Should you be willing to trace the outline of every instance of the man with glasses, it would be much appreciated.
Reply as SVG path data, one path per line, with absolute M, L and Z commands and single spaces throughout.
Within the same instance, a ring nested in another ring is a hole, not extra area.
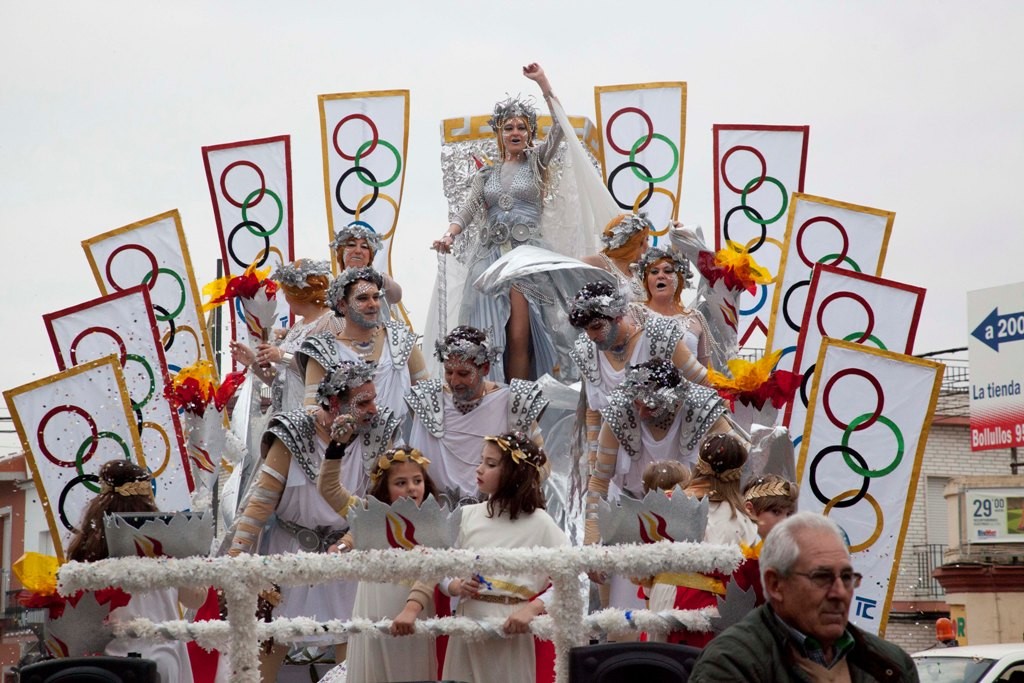
M 788 681 L 879 681 L 889 683 L 920 680 L 911 659 L 902 649 L 848 623 L 848 613 L 854 590 L 860 585 L 861 575 L 853 570 L 842 532 L 833 521 L 816 513 L 800 512 L 780 523 L 767 535 L 760 557 L 760 570 L 767 602 L 706 645 L 689 679 L 691 683 L 737 681 L 770 683 Z

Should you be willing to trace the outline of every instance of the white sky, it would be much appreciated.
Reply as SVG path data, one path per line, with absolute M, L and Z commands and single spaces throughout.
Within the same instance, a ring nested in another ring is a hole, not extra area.
M 713 223 L 711 129 L 713 123 L 810 124 L 806 192 L 897 212 L 883 276 L 928 287 L 917 352 L 966 345 L 966 291 L 1024 279 L 1018 266 L 1024 250 L 1019 194 L 1024 143 L 1024 4 L 1009 1 L 793 2 L 608 2 L 570 3 L 373 0 L 322 2 L 20 2 L 0 0 L 0 252 L 5 260 L 0 388 L 11 388 L 57 371 L 40 315 L 98 296 L 80 240 L 173 208 L 180 209 L 199 285 L 212 279 L 218 250 L 200 146 L 287 133 L 291 135 L 296 255 L 323 258 L 326 227 L 316 95 L 323 93 L 399 88 L 411 89 L 410 142 L 394 267 L 415 324 L 422 325 L 435 263 L 426 246 L 446 227 L 446 206 L 441 190 L 438 122 L 448 116 L 486 112 L 505 92 L 536 92 L 519 70 L 529 60 L 542 63 L 568 112 L 593 117 L 593 86 L 663 80 L 688 81 L 686 158 L 680 218 L 710 227 Z

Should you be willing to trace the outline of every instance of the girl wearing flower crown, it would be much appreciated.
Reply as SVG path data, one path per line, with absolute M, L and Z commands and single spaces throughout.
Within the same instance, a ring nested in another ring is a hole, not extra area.
M 126 514 L 132 513 L 159 512 L 154 500 L 150 474 L 143 468 L 127 460 L 113 460 L 103 464 L 99 472 L 100 493 L 88 504 L 76 533 L 68 547 L 67 558 L 72 561 L 91 562 L 107 559 L 109 555 L 103 515 L 115 513 Z M 111 611 L 108 620 L 126 622 L 138 618 L 146 618 L 158 622 L 180 619 L 178 600 L 188 608 L 199 608 L 208 594 L 205 588 L 168 588 L 134 593 L 126 604 Z M 149 642 L 133 639 L 115 638 L 105 647 L 105 654 L 112 656 L 127 656 L 130 651 L 140 653 L 142 657 L 156 661 L 161 683 L 192 683 L 193 679 L 189 657 L 184 641 L 157 641 Z M 87 629 L 91 624 L 83 624 Z
M 553 680 L 553 646 L 529 637 L 529 624 L 535 616 L 545 613 L 550 584 L 546 574 L 539 572 L 510 576 L 483 576 L 461 577 L 442 581 L 440 590 L 459 599 L 457 614 L 477 620 L 504 618 L 503 631 L 511 637 L 496 641 L 479 641 L 457 636 L 450 637 L 441 678 L 470 681 L 494 680 L 497 671 L 502 681 L 512 683 L 528 683 Z M 462 548 L 512 548 L 559 547 L 569 545 L 566 536 L 544 509 L 544 498 L 541 489 L 547 458 L 542 449 L 535 445 L 523 431 L 485 437 L 477 473 L 477 484 L 480 492 L 488 497 L 487 501 L 462 507 L 460 526 L 456 546 Z M 396 619 L 393 629 L 401 633 L 410 633 L 419 608 L 411 601 Z
M 757 542 L 757 529 L 745 512 L 740 486 L 741 469 L 748 458 L 746 448 L 735 435 L 723 433 L 715 433 L 706 437 L 701 444 L 693 478 L 685 490 L 687 495 L 699 498 L 709 497 L 709 510 L 704 542 L 719 544 L 736 544 L 748 549 Z M 682 609 L 687 610 L 716 606 L 718 596 L 724 597 L 727 584 L 732 577 L 743 590 L 753 586 L 752 578 L 744 569 L 745 561 L 731 576 L 716 572 L 708 574 L 688 573 L 663 573 L 654 577 L 650 603 L 650 610 Z M 678 631 L 669 634 L 668 641 L 702 647 L 712 640 L 713 633 Z M 760 593 L 758 585 L 754 593 Z
M 432 679 L 438 674 L 434 639 L 428 638 L 401 641 L 358 634 L 350 637 L 348 649 L 347 681 L 354 683 Z M 389 505 L 403 498 L 409 498 L 419 506 L 427 495 L 437 495 L 437 489 L 427 470 L 430 461 L 417 449 L 405 445 L 385 451 L 378 459 L 370 474 L 371 484 L 367 494 Z M 406 584 L 379 583 L 363 581 L 357 587 L 353 617 L 376 621 L 396 615 L 409 603 L 414 603 L 422 610 L 432 611 L 433 594 L 430 586 L 418 583 L 411 588 Z M 362 507 L 363 501 L 349 493 L 341 483 L 340 474 L 346 447 L 353 435 L 345 420 L 337 420 L 317 481 L 318 490 L 327 502 L 343 517 L 354 507 Z M 354 538 L 348 533 L 338 544 L 337 551 L 342 552 L 352 549 Z

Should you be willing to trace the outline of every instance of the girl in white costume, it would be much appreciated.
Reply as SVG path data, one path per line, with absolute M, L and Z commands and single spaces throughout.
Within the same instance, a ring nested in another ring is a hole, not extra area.
M 113 460 L 104 464 L 99 473 L 101 492 L 92 500 L 84 513 L 78 532 L 69 545 L 68 560 L 84 562 L 99 561 L 108 557 L 103 516 L 108 513 L 158 512 L 154 499 L 150 476 L 144 469 L 126 460 Z M 128 604 L 117 608 L 110 613 L 108 620 L 112 623 L 144 618 L 159 622 L 178 620 L 182 618 L 179 600 L 188 608 L 198 608 L 206 598 L 207 588 L 183 589 L 167 588 L 133 593 Z M 124 638 L 115 638 L 105 647 L 105 654 L 112 656 L 127 656 L 129 652 L 138 652 L 143 658 L 156 660 L 160 683 L 192 683 L 193 677 L 189 658 L 185 643 L 181 641 L 146 641 Z
M 460 598 L 457 615 L 475 619 L 504 618 L 503 630 L 509 637 L 499 640 L 475 641 L 456 636 L 450 637 L 441 678 L 480 683 L 497 680 L 509 683 L 532 683 L 539 680 L 538 671 L 549 668 L 543 660 L 539 668 L 533 639 L 528 633 L 530 620 L 545 612 L 550 584 L 547 575 L 541 572 L 511 576 L 480 576 L 456 578 L 442 582 L 442 591 Z M 461 548 L 512 548 L 559 547 L 569 545 L 566 536 L 544 509 L 544 499 L 540 486 L 546 455 L 522 432 L 510 432 L 502 435 L 486 437 L 477 471 L 477 488 L 489 497 L 487 502 L 462 507 L 460 528 L 456 545 Z M 418 603 L 410 602 L 395 619 L 394 632 L 409 633 L 420 610 Z
M 366 683 L 433 679 L 437 673 L 435 643 L 433 637 L 399 640 L 361 635 L 350 636 L 348 650 L 347 683 Z M 427 471 L 429 461 L 416 449 L 405 446 L 391 449 L 382 454 L 370 476 L 372 483 L 368 495 L 390 504 L 405 496 L 420 505 L 427 495 L 437 495 L 437 490 Z M 422 609 L 432 612 L 432 591 L 426 586 L 361 581 L 357 588 L 353 617 L 375 621 L 391 617 L 401 611 L 408 601 L 414 601 Z M 363 501 L 349 493 L 340 483 L 339 476 L 346 445 L 341 443 L 352 437 L 341 428 L 331 433 L 334 439 L 328 448 L 318 479 L 318 490 L 340 515 L 347 516 L 350 509 L 363 505 Z M 353 541 L 349 534 L 338 543 L 340 552 L 351 550 Z

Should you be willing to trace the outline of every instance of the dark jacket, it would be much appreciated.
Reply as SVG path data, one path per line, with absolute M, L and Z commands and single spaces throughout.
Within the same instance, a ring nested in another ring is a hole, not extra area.
M 746 683 L 802 683 L 806 680 L 793 658 L 789 635 L 778 623 L 775 616 L 768 605 L 762 605 L 750 613 L 741 621 L 713 639 L 704 649 L 689 679 L 689 683 L 713 683 L 731 681 L 742 681 Z M 920 681 L 910 656 L 897 646 L 849 625 L 855 644 L 846 655 L 852 682 L 907 683 Z

